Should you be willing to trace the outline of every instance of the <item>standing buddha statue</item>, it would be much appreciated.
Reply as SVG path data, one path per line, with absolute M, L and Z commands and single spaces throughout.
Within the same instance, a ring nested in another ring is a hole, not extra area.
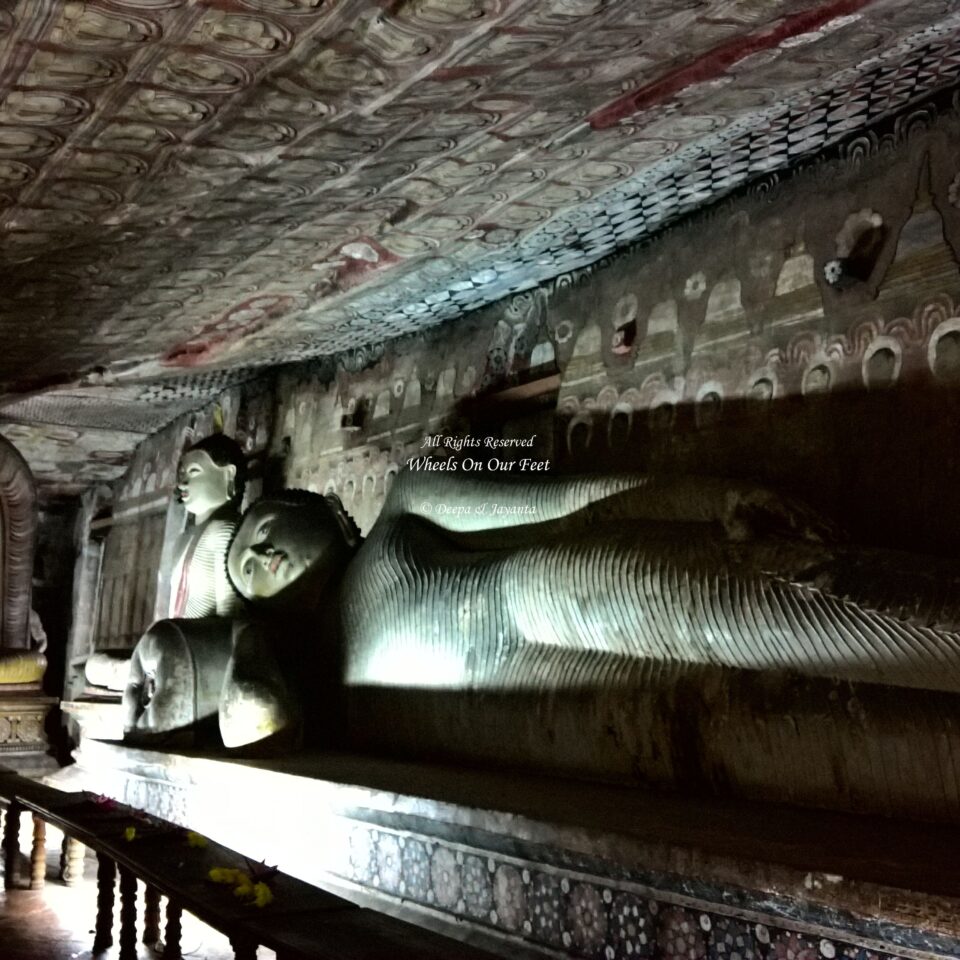
M 240 610 L 240 602 L 229 581 L 226 570 L 226 553 L 239 521 L 239 510 L 245 476 L 245 462 L 239 444 L 222 434 L 215 434 L 196 443 L 184 453 L 178 466 L 177 490 L 180 501 L 195 520 L 194 525 L 185 532 L 176 548 L 168 618 L 197 618 L 211 616 L 229 617 Z
M 230 584 L 226 569 L 227 550 L 238 524 L 246 472 L 243 452 L 236 441 L 222 434 L 214 434 L 189 447 L 181 457 L 177 472 L 177 497 L 195 521 L 180 538 L 174 551 L 170 599 L 164 620 L 191 620 L 210 617 L 229 618 L 241 612 L 242 602 Z M 130 651 L 99 651 L 88 658 L 85 668 L 86 681 L 92 686 L 118 691 L 126 687 Z

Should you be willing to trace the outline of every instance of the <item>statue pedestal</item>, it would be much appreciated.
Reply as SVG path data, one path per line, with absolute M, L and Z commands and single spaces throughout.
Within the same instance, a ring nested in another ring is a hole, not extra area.
M 361 903 L 515 957 L 577 955 L 626 957 L 659 955 L 683 939 L 685 958 L 700 960 L 739 953 L 743 956 L 859 956 L 865 949 L 878 959 L 960 957 L 960 884 L 953 860 L 960 829 L 753 803 L 650 796 L 637 789 L 496 772 L 326 754 L 244 762 L 219 756 L 133 749 L 118 743 L 84 741 L 74 764 L 48 780 L 62 789 L 91 789 L 194 829 L 260 860 Z
M 56 770 L 58 766 L 54 758 L 48 754 L 49 744 L 45 730 L 46 718 L 52 707 L 58 702 L 57 698 L 45 695 L 33 685 L 10 684 L 0 687 L 0 764 L 26 776 L 42 776 Z
M 70 717 L 77 723 L 82 738 L 88 738 L 108 740 L 120 740 L 123 736 L 123 708 L 118 695 L 114 697 L 92 698 L 61 701 L 60 706 L 62 712 Z

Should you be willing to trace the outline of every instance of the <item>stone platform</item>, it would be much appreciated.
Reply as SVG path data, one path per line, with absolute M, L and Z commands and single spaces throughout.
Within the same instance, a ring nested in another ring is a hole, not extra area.
M 193 828 L 287 872 L 371 906 L 511 956 L 680 957 L 690 960 L 754 960 L 785 957 L 870 960 L 960 957 L 960 829 L 767 805 L 647 795 L 635 789 L 339 755 L 306 755 L 271 761 L 244 761 L 195 754 L 154 752 L 86 739 L 76 762 L 49 780 L 63 789 L 91 789 Z
M 58 702 L 58 698 L 45 695 L 33 684 L 14 685 L 6 683 L 0 691 L 0 764 L 26 776 L 42 776 L 57 770 L 57 763 L 49 752 L 50 746 L 45 729 L 48 714 Z

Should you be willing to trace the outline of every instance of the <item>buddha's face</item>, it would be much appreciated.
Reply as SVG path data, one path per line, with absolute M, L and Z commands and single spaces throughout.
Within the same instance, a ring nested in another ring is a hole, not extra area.
M 178 478 L 177 487 L 181 501 L 189 513 L 202 517 L 210 513 L 229 501 L 233 494 L 232 488 L 236 470 L 233 465 L 218 466 L 204 450 L 189 450 L 183 455 L 178 466 Z
M 322 511 L 308 504 L 287 504 L 264 499 L 248 510 L 235 536 L 228 554 L 228 573 L 238 591 L 245 597 L 252 600 L 274 597 L 305 578 L 305 574 L 326 573 L 322 568 L 342 546 L 342 538 L 335 522 Z

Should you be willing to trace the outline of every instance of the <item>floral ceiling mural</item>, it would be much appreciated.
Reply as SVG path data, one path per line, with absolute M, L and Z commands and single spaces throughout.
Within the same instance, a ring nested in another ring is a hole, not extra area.
M 77 486 L 118 475 L 137 440 L 221 387 L 268 365 L 331 354 L 424 329 L 583 265 L 646 236 L 683 213 L 780 169 L 955 81 L 960 73 L 960 16 L 951 0 L 649 0 L 395 0 L 8 0 L 0 4 L 0 306 L 2 427 L 49 477 Z M 193 382 L 202 386 L 157 393 L 157 384 Z M 50 446 L 70 447 L 70 457 L 46 458 Z

